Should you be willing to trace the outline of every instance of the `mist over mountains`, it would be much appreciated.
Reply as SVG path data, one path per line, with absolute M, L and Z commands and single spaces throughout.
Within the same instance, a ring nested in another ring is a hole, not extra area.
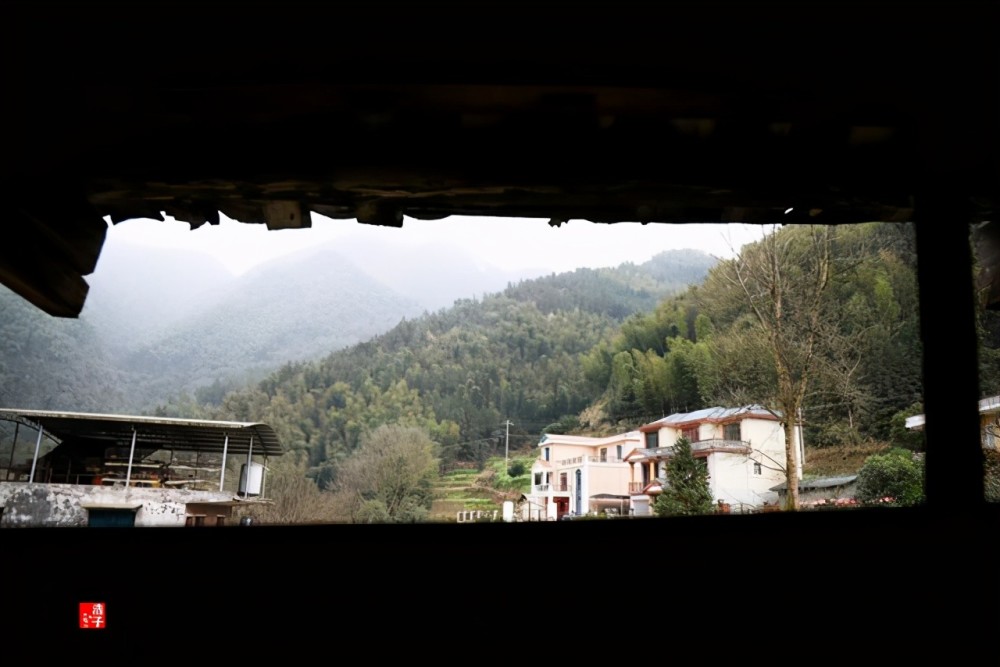
M 386 332 L 403 320 L 451 307 L 455 302 L 513 289 L 543 308 L 547 302 L 567 303 L 567 290 L 576 306 L 618 318 L 650 308 L 667 293 L 702 278 L 715 260 L 700 251 L 671 251 L 642 265 L 627 264 L 614 269 L 586 269 L 544 276 L 546 267 L 516 272 L 498 270 L 445 244 L 408 247 L 349 238 L 271 260 L 237 277 L 208 253 L 124 244 L 107 244 L 92 276 L 87 304 L 77 321 L 48 317 L 5 288 L 0 288 L 0 346 L 0 405 L 25 408 L 144 413 L 179 393 L 224 392 L 256 381 L 286 362 L 312 360 Z M 681 269 L 685 277 L 665 280 L 666 275 Z

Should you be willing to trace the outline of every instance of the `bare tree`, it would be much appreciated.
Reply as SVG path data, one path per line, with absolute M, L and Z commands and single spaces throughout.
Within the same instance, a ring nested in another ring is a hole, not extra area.
M 360 449 L 344 462 L 339 471 L 334 493 L 338 508 L 338 515 L 353 523 L 412 522 L 425 519 L 433 498 L 433 484 L 438 475 L 439 461 L 435 454 L 436 446 L 425 430 L 390 424 L 380 426 L 363 438 Z
M 820 368 L 820 347 L 831 331 L 824 296 L 830 284 L 833 267 L 832 249 L 836 232 L 834 226 L 812 226 L 780 233 L 773 229 L 758 242 L 744 247 L 736 258 L 721 264 L 717 277 L 736 291 L 748 308 L 756 331 L 748 334 L 759 334 L 773 360 L 775 376 L 773 403 L 782 422 L 785 435 L 786 458 L 784 466 L 788 491 L 785 509 L 799 509 L 798 478 L 801 464 L 795 435 L 796 423 L 808 391 Z

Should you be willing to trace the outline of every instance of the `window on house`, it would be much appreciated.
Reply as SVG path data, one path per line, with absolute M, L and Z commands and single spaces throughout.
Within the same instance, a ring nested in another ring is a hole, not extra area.
M 753 471 L 754 475 L 761 475 L 762 473 L 762 464 L 759 462 L 754 462 L 753 467 Z
M 645 433 L 645 442 L 646 448 L 650 449 L 658 447 L 658 432 Z
M 623 455 L 623 450 L 622 445 L 617 445 L 616 448 L 616 460 L 618 461 L 622 461 Z
M 731 441 L 741 441 L 741 425 L 739 421 L 734 423 L 726 424 L 724 427 L 724 439 Z
M 607 448 L 601 448 L 599 453 L 600 457 L 600 462 L 606 462 L 607 460 Z
M 699 441 L 699 428 L 696 426 L 693 427 L 685 428 L 682 432 L 683 437 L 687 439 L 693 443 Z
M 543 449 L 544 458 L 545 462 L 550 460 L 550 449 L 547 447 Z
M 542 484 L 542 474 L 540 473 L 534 473 L 534 485 L 537 486 Z

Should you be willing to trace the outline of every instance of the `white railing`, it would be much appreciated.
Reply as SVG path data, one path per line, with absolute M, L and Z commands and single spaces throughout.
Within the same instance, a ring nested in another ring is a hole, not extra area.
M 497 521 L 499 516 L 499 511 L 497 510 L 488 511 L 478 510 L 465 510 L 457 512 L 457 523 L 484 521 Z
M 533 493 L 546 493 L 550 492 L 561 493 L 570 493 L 572 490 L 572 485 L 568 484 L 550 483 L 551 484 L 532 485 Z
M 556 461 L 557 466 L 567 466 L 576 464 L 580 464 L 584 462 L 595 463 L 622 463 L 623 460 L 613 456 L 606 456 L 602 457 L 598 455 L 588 455 L 586 456 L 580 456 Z
M 711 449 L 736 449 L 742 451 L 749 451 L 751 447 L 750 443 L 745 441 L 721 439 L 709 439 L 691 443 L 692 451 L 701 451 Z

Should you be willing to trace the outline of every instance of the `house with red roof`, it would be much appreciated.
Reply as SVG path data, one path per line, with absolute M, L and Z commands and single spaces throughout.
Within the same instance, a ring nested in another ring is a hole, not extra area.
M 722 509 L 736 512 L 749 511 L 778 502 L 777 492 L 772 488 L 786 479 L 786 439 L 781 414 L 757 405 L 735 408 L 712 407 L 687 413 L 674 414 L 638 428 L 644 443 L 624 458 L 631 468 L 628 489 L 631 513 L 636 516 L 652 515 L 655 498 L 668 482 L 666 475 L 666 462 L 673 453 L 673 445 L 683 436 L 690 441 L 694 456 L 704 462 L 707 468 L 710 493 Z M 793 445 L 798 449 L 798 478 L 802 478 L 803 449 L 800 423 L 793 430 Z

